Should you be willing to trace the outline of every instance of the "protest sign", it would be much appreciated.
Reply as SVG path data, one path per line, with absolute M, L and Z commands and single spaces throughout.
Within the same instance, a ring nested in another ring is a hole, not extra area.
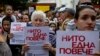
M 25 53 L 25 56 L 49 56 L 49 55 L 48 51 L 47 51 L 43 49 L 43 45 L 48 42 L 49 42 L 49 37 L 48 39 L 49 35 L 49 28 L 47 27 L 27 27 L 26 30 L 27 31 L 26 38 L 26 42 L 25 40 L 26 44 L 30 47 L 29 48 L 28 52 Z
M 10 32 L 13 33 L 13 38 L 10 39 L 10 44 L 16 45 L 16 44 L 20 45 L 25 44 L 25 39 L 26 35 L 25 37 L 25 31 L 26 23 L 22 22 L 12 22 L 11 24 L 11 28 Z
M 57 47 L 56 45 L 57 49 L 56 52 L 56 56 L 93 56 L 93 54 L 97 51 L 99 51 L 99 32 L 93 31 L 58 31 L 57 34 Z

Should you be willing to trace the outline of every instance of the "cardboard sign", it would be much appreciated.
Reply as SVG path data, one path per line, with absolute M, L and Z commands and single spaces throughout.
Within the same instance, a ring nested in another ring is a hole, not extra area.
M 93 54 L 97 51 L 99 51 L 99 32 L 93 31 L 58 31 L 57 34 L 57 45 L 56 56 L 93 56 Z

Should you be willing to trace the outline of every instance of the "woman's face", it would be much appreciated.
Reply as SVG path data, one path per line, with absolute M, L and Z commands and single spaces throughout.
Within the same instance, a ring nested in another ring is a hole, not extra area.
M 5 20 L 4 22 L 3 20 L 3 25 L 2 25 L 4 30 L 7 32 L 11 31 L 10 30 L 10 22 Z
M 44 26 L 45 24 L 44 20 L 42 16 L 37 16 L 35 17 L 37 18 L 33 19 L 32 24 L 38 27 L 40 26 Z
M 79 12 L 79 16 L 77 20 L 75 20 L 76 26 L 78 30 L 94 30 L 96 17 L 96 12 L 94 10 L 87 8 L 85 9 L 84 9 Z

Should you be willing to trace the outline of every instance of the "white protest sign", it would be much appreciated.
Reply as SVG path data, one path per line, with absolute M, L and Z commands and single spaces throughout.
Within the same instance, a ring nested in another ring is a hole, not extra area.
M 29 51 L 25 53 L 25 56 L 49 56 L 49 55 L 48 51 L 43 49 L 43 45 L 47 42 L 49 42 L 49 27 L 27 27 L 26 30 L 27 31 L 26 38 L 26 42 L 25 40 L 26 43 L 29 47 Z
M 29 7 L 29 15 L 32 15 L 30 14 L 34 11 L 34 7 Z
M 56 56 L 93 56 L 94 52 L 99 51 L 99 32 L 93 31 L 58 31 L 57 34 L 57 41 L 56 39 L 57 43 L 57 44 L 56 48 L 57 46 L 56 50 L 57 48 L 56 52 Z
M 18 45 L 22 44 L 25 44 L 25 36 L 26 38 L 25 34 L 25 30 L 26 24 L 25 22 L 12 22 L 11 24 L 11 28 L 10 32 L 14 34 L 13 35 L 14 37 L 10 39 L 10 44 L 15 44 L 13 45 L 20 44 Z

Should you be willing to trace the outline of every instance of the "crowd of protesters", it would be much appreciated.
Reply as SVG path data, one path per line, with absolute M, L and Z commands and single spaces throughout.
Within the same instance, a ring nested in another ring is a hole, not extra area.
M 25 53 L 28 49 L 27 43 L 26 45 L 11 45 L 9 42 L 12 37 L 13 39 L 13 35 L 14 34 L 10 33 L 10 30 L 11 22 L 26 22 L 27 24 L 27 26 L 34 26 L 38 27 L 43 26 L 49 26 L 50 32 L 49 39 L 50 43 L 48 44 L 44 44 L 43 47 L 44 49 L 48 50 L 50 55 L 48 56 L 55 56 L 56 52 L 56 35 L 58 30 L 68 31 L 69 30 L 75 30 L 88 31 L 92 31 L 96 30 L 96 31 L 100 30 L 100 9 L 98 9 L 92 6 L 92 4 L 90 0 L 80 0 L 77 6 L 76 5 L 76 9 L 71 8 L 67 8 L 66 6 L 58 8 L 54 10 L 50 10 L 45 12 L 41 11 L 33 11 L 31 16 L 29 16 L 28 10 L 26 10 L 22 12 L 18 11 L 19 10 L 14 11 L 11 5 L 5 5 L 3 10 L 2 8 L 0 11 L 0 56 L 24 56 Z M 100 56 L 100 53 L 98 52 L 93 55 L 95 56 Z

